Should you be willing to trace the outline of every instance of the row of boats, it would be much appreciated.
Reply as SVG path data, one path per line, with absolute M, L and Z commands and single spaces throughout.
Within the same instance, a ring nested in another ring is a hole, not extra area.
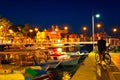
M 51 50 L 41 49 L 17 49 L 13 50 L 7 50 L 0 52 L 0 80 L 55 80 L 52 78 L 54 78 L 56 74 L 55 70 L 58 66 L 62 65 L 60 66 L 66 66 L 77 65 L 82 56 L 88 56 L 88 52 L 86 51 L 81 51 L 83 52 L 78 51 L 74 52 L 63 52 L 59 54 L 52 52 L 51 54 Z

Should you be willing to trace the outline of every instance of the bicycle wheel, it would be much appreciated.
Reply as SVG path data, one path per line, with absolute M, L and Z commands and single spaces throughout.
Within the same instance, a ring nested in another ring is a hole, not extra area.
M 109 53 L 105 53 L 104 57 L 104 61 L 108 66 L 111 62 L 111 55 L 110 57 Z
M 95 59 L 98 63 L 100 61 L 100 57 L 98 53 L 95 53 Z

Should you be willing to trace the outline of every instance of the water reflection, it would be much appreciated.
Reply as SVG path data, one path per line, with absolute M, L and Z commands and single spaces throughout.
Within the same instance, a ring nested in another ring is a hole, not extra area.
M 96 64 L 96 72 L 97 80 L 110 80 L 108 72 L 107 67 L 106 65 L 98 64 Z

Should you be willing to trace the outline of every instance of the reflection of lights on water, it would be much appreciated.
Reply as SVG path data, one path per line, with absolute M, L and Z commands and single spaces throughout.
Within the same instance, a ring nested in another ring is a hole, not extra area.
M 71 76 L 71 74 L 67 72 L 63 72 L 63 75 L 62 80 L 70 80 Z
M 101 66 L 99 65 L 97 65 L 97 72 L 98 76 L 102 77 L 101 76 Z

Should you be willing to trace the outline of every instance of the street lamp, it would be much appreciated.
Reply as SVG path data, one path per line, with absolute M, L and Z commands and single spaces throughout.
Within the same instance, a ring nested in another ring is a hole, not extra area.
M 85 36 L 86 33 L 87 34 L 88 27 L 87 26 L 83 26 L 82 29 L 82 30 Z
M 102 26 L 102 24 L 101 23 L 97 23 L 96 26 L 97 30 L 98 28 L 98 33 L 100 33 L 100 29 Z
M 32 33 L 33 31 L 34 30 L 30 29 L 29 32 Z
M 65 25 L 64 30 L 68 30 L 68 27 L 66 26 Z
M 101 24 L 99 23 L 96 25 L 98 29 L 101 28 Z
M 38 30 L 38 28 L 33 29 L 37 32 Z
M 83 29 L 83 31 L 87 31 L 87 27 L 85 26 L 81 29 Z
M 82 28 L 83 34 L 83 41 L 84 41 L 88 40 L 86 39 L 87 35 L 87 31 L 88 27 L 87 26 L 83 26 Z
M 64 26 L 64 33 L 68 33 L 68 26 Z
M 11 34 L 14 33 L 12 29 L 9 29 L 9 31 Z
M 30 37 L 32 37 L 31 34 L 33 31 L 32 29 L 29 29 L 30 35 Z
M 115 37 L 117 36 L 115 35 L 118 31 L 118 28 L 116 27 L 112 29 L 112 30 L 114 34 L 114 38 Z
M 101 16 L 98 14 L 93 14 L 92 17 L 92 34 L 93 46 L 93 52 L 94 50 L 94 17 L 99 18 Z
M 117 32 L 117 28 L 113 28 L 113 32 L 116 33 Z

